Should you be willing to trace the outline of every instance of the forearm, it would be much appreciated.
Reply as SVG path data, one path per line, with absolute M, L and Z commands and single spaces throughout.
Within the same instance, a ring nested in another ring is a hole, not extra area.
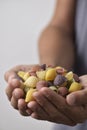
M 71 33 L 74 31 L 74 27 L 75 19 L 76 6 L 77 0 L 57 0 L 56 7 L 54 13 L 54 14 L 51 21 L 51 25 L 58 26 L 62 27 L 62 28 Z
M 68 34 L 60 29 L 56 28 L 55 27 L 50 25 L 50 26 L 47 27 L 42 33 L 39 40 L 39 47 L 38 45 L 39 53 L 39 57 L 41 65 L 43 63 L 55 65 L 55 66 L 58 65 L 64 66 L 65 68 L 69 69 L 73 66 L 74 62 L 75 53 L 73 52 L 75 52 L 74 41 L 73 36 Z
M 74 35 L 74 30 L 75 12 L 75 8 L 76 0 L 58 0 L 59 4 L 58 2 L 57 5 L 53 18 L 50 23 L 47 27 L 41 34 L 39 41 L 38 50 L 39 48 L 39 53 L 40 63 L 44 63 L 48 64 L 59 65 L 64 66 L 64 67 L 69 69 L 73 66 L 74 62 L 75 52 Z

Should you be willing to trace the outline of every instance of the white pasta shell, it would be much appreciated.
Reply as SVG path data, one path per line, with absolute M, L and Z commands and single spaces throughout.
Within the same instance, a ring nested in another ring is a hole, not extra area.
M 37 71 L 36 73 L 37 77 L 41 80 L 45 80 L 46 71 Z
M 35 76 L 30 76 L 24 83 L 25 86 L 32 88 L 36 87 L 37 81 L 38 83 L 38 78 Z

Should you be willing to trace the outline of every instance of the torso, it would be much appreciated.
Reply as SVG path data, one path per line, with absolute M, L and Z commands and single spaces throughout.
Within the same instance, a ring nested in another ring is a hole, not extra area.
M 78 0 L 77 6 L 76 17 L 75 24 L 76 34 L 76 38 L 77 52 L 78 55 L 76 56 L 78 56 L 76 60 L 76 73 L 79 73 L 80 75 L 87 74 L 87 0 Z

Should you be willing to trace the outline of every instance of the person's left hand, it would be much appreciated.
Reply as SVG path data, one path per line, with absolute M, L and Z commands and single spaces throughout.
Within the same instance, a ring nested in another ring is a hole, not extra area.
M 34 93 L 33 95 L 35 99 L 35 101 L 30 101 L 32 102 L 28 103 L 28 108 L 32 110 L 34 112 L 31 115 L 31 117 L 41 120 L 51 121 L 51 122 L 63 124 L 72 126 L 78 124 L 76 123 L 81 123 L 85 121 L 87 118 L 87 107 L 82 105 L 78 106 L 69 106 L 71 105 L 67 104 L 66 99 L 55 92 L 51 90 L 48 88 L 45 87 L 39 90 L 39 91 Z M 81 91 L 83 91 L 82 89 Z

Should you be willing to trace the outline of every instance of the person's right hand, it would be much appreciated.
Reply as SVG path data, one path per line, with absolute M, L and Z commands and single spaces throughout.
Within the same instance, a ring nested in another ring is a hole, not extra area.
M 5 73 L 4 77 L 7 83 L 6 92 L 6 94 L 10 102 L 13 107 L 14 108 L 18 110 L 19 110 L 20 114 L 25 116 L 29 116 L 32 112 L 29 108 L 27 111 L 27 105 L 23 97 L 24 97 L 24 93 L 22 89 L 20 88 L 21 86 L 21 81 L 17 75 L 17 72 L 21 70 L 23 71 L 27 71 L 26 72 L 30 70 L 32 66 L 34 70 L 35 69 L 38 69 L 39 67 L 39 65 L 34 65 L 34 68 L 33 65 L 18 65 L 20 66 L 15 66 L 15 67 L 9 70 Z

